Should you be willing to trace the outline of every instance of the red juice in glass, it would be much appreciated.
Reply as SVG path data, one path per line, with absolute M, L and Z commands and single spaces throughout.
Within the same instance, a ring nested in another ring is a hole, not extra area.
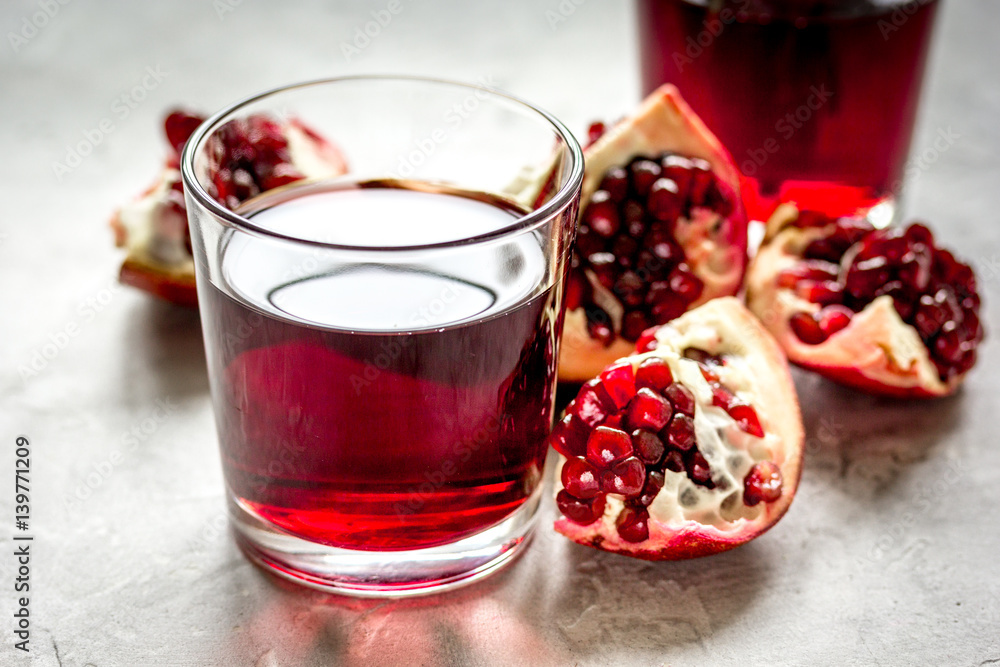
M 675 84 L 697 113 L 731 151 L 744 176 L 745 196 L 751 215 L 764 219 L 778 201 L 789 200 L 840 215 L 883 202 L 894 208 L 903 179 L 938 0 L 639 0 L 638 11 L 644 89 L 648 92 L 667 81 Z
M 227 244 L 220 261 L 229 289 L 201 284 L 202 309 L 225 476 L 233 496 L 258 516 L 298 537 L 339 548 L 385 551 L 431 547 L 467 537 L 499 522 L 519 508 L 538 487 L 546 452 L 545 440 L 552 419 L 555 336 L 560 326 L 556 289 L 542 286 L 546 262 L 539 247 L 511 242 L 481 256 L 474 283 L 416 263 L 390 266 L 373 263 L 328 264 L 307 257 L 293 273 L 273 249 L 256 248 L 253 237 L 239 237 Z M 290 229 L 298 218 L 392 226 L 391 219 L 414 225 L 501 227 L 524 213 L 505 201 L 479 193 L 414 189 L 403 182 L 368 184 L 289 197 L 263 197 L 248 214 L 251 220 L 273 229 Z

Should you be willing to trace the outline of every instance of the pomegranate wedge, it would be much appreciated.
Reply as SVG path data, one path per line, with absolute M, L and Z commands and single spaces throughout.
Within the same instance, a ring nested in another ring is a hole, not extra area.
M 738 173 L 728 153 L 688 107 L 673 86 L 666 85 L 649 96 L 634 115 L 604 132 L 595 123 L 593 143 L 587 147 L 579 230 L 566 289 L 567 310 L 559 369 L 561 381 L 584 381 L 612 361 L 630 352 L 643 329 L 672 320 L 692 307 L 719 296 L 735 294 L 741 285 L 746 265 L 746 220 L 740 195 Z
M 117 245 L 128 249 L 120 274 L 120 281 L 180 305 L 194 306 L 196 302 L 194 267 L 179 165 L 180 153 L 189 137 L 203 120 L 202 116 L 178 110 L 169 114 L 164 123 L 164 130 L 170 148 L 164 169 L 154 184 L 136 200 L 120 208 L 111 219 Z M 282 121 L 259 114 L 229 122 L 214 134 L 211 194 L 226 206 L 232 207 L 264 191 L 304 178 L 324 178 L 340 175 L 346 171 L 344 160 L 336 148 L 297 119 Z
M 549 439 L 561 456 L 556 501 L 562 516 L 555 524 L 556 530 L 581 544 L 649 560 L 686 559 L 725 551 L 755 538 L 776 523 L 789 508 L 799 481 L 804 432 L 795 391 L 782 350 L 757 320 L 735 298 L 725 297 L 707 303 L 642 336 L 639 351 L 612 364 L 583 386 Z
M 750 307 L 778 339 L 791 361 L 839 382 L 875 394 L 903 397 L 934 397 L 953 393 L 976 361 L 976 350 L 984 334 L 979 316 L 980 302 L 973 270 L 936 244 L 931 231 L 922 224 L 877 231 L 862 218 L 831 218 L 783 204 L 769 221 L 766 239 L 748 274 L 747 296 Z

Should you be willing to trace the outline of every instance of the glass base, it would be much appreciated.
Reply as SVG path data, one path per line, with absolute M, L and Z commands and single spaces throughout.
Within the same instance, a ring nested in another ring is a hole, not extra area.
M 456 542 L 431 548 L 397 551 L 365 551 L 337 548 L 304 540 L 279 530 L 260 517 L 230 493 L 229 499 L 230 516 L 238 544 L 251 561 L 284 578 L 323 591 L 359 597 L 404 597 L 431 594 L 463 586 L 485 577 L 510 563 L 528 544 L 536 523 L 542 484 L 535 491 L 520 508 L 502 522 L 484 531 Z

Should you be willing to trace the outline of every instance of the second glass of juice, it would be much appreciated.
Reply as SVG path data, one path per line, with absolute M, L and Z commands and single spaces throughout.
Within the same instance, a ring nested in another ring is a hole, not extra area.
M 877 223 L 893 218 L 902 185 L 938 0 L 637 0 L 644 89 L 648 91 L 667 81 L 676 84 L 692 107 L 730 150 L 744 177 L 748 208 L 754 217 L 764 218 L 777 202 L 790 200 L 837 215 L 879 205 Z
M 210 380 L 232 521 L 242 547 L 253 560 L 299 582 L 356 595 L 399 595 L 428 592 L 476 579 L 510 560 L 529 537 L 537 510 L 552 413 L 561 326 L 562 285 L 573 235 L 583 167 L 579 145 L 557 120 L 532 106 L 490 89 L 432 80 L 372 77 L 330 80 L 281 89 L 237 105 L 208 121 L 191 139 L 183 163 Z M 211 197 L 210 156 L 214 137 L 235 120 L 256 117 L 299 120 L 337 146 L 349 169 L 342 177 L 298 181 L 261 194 L 231 209 Z

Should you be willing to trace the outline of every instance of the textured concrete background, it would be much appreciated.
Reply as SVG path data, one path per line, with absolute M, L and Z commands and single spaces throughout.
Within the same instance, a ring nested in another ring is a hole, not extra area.
M 16 49 L 6 33 L 23 29 L 45 2 L 18 0 L 0 6 L 0 180 L 7 205 L 0 220 L 0 362 L 0 663 L 13 666 L 278 665 L 982 665 L 1000 662 L 1000 450 L 997 439 L 1000 278 L 997 213 L 1000 208 L 1000 82 L 995 65 L 1000 6 L 991 0 L 945 0 L 914 151 L 929 149 L 938 132 L 950 129 L 960 137 L 932 160 L 913 185 L 909 214 L 929 219 L 962 255 L 978 262 L 986 302 L 984 318 L 991 331 L 978 368 L 957 398 L 918 404 L 874 400 L 799 374 L 809 442 L 802 488 L 789 514 L 772 532 L 740 550 L 695 563 L 649 564 L 577 547 L 544 529 L 524 558 L 491 580 L 440 598 L 401 602 L 352 601 L 295 589 L 260 572 L 241 556 L 226 533 L 222 491 L 197 315 L 159 303 L 114 283 L 119 260 L 105 221 L 113 208 L 147 186 L 162 161 L 161 113 L 177 102 L 211 110 L 253 91 L 298 79 L 346 73 L 414 72 L 476 80 L 482 77 L 544 106 L 581 131 L 593 117 L 617 118 L 639 99 L 631 5 L 591 0 L 551 27 L 559 0 L 512 0 L 502 3 L 402 0 L 403 11 L 365 48 L 348 59 L 340 46 L 385 3 L 301 2 L 281 10 L 265 0 L 223 0 L 177 3 L 53 2 L 54 16 Z M 30 435 L 32 447 L 31 655 L 13 649 L 13 443 L 17 434 Z M 111 124 L 94 151 L 58 177 L 53 165 L 106 118 Z M 23 379 L 17 370 L 51 342 L 59 348 L 35 375 Z

